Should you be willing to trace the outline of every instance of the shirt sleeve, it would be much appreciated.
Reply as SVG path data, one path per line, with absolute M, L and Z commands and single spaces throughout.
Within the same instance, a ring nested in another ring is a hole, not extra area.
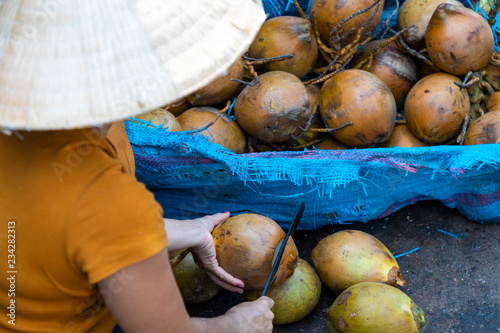
M 89 283 L 94 284 L 111 275 L 120 269 L 148 258 L 157 253 L 167 246 L 168 242 L 163 220 L 163 210 L 149 190 L 132 175 L 124 173 L 121 165 L 117 162 L 110 162 L 96 172 L 96 176 L 89 183 L 75 208 L 68 232 L 68 254 L 71 260 L 78 269 L 88 276 Z

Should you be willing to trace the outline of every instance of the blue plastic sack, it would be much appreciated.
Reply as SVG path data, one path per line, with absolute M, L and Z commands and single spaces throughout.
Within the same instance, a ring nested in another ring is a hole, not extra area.
M 152 191 L 164 210 L 164 216 L 177 219 L 192 218 L 224 211 L 233 212 L 251 210 L 264 214 L 275 220 L 283 227 L 287 227 L 300 202 L 305 201 L 307 207 L 298 229 L 314 230 L 332 223 L 348 223 L 356 221 L 366 221 L 384 217 L 407 205 L 424 200 L 437 200 L 474 221 L 500 223 L 500 144 L 465 146 L 444 146 L 409 148 L 384 148 L 341 150 L 309 150 L 297 152 L 274 152 L 243 154 L 238 155 L 216 144 L 210 143 L 205 137 L 181 132 L 172 133 L 162 129 L 147 127 L 142 121 L 132 120 L 126 121 L 127 132 L 136 158 L 136 176 Z M 264 0 L 263 3 L 269 17 L 280 15 L 299 15 L 292 2 L 287 0 Z M 395 0 L 386 0 L 382 21 L 391 18 L 391 25 L 395 25 L 396 14 L 391 16 L 397 8 Z M 307 12 L 311 0 L 299 0 L 301 7 Z M 494 26 L 497 50 L 499 25 Z

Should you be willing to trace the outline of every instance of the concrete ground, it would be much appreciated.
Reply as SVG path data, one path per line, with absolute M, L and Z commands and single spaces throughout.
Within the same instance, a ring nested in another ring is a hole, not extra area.
M 420 332 L 433 333 L 451 332 L 478 333 L 487 333 L 500 332 L 500 224 L 483 224 L 468 220 L 457 212 L 435 201 L 423 201 L 403 208 L 386 218 L 362 223 L 328 226 L 315 231 L 296 231 L 294 238 L 300 257 L 312 264 L 311 251 L 320 240 L 330 234 L 333 230 L 354 229 L 365 231 L 376 237 L 385 244 L 394 255 L 402 254 L 417 248 L 415 252 L 401 256 L 397 259 L 407 284 L 401 288 L 424 311 L 426 318 L 426 325 Z M 325 312 L 337 297 L 323 286 L 320 300 L 314 311 L 302 320 L 288 325 L 275 325 L 274 332 L 328 332 L 325 321 Z M 188 306 L 188 312 L 193 316 L 213 317 L 224 313 L 232 306 L 245 300 L 241 295 L 223 290 L 211 301 L 198 305 Z

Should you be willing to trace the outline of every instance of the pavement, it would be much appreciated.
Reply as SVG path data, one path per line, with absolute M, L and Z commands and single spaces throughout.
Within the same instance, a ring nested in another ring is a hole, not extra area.
M 299 256 L 312 264 L 311 251 L 321 239 L 335 231 L 353 229 L 365 231 L 382 241 L 397 258 L 406 285 L 400 288 L 425 312 L 426 324 L 420 332 L 428 333 L 457 332 L 472 333 L 489 333 L 500 332 L 500 224 L 484 224 L 469 220 L 460 214 L 457 210 L 449 208 L 437 201 L 420 201 L 413 205 L 404 207 L 385 218 L 366 222 L 358 222 L 346 225 L 336 224 L 313 231 L 296 231 L 294 239 L 299 251 Z M 275 325 L 274 332 L 328 332 L 325 320 L 325 312 L 337 297 L 323 285 L 321 296 L 317 306 L 308 316 L 297 322 L 285 325 Z M 245 300 L 243 296 L 223 290 L 210 301 L 197 305 L 188 305 L 187 310 L 193 316 L 212 317 L 224 314 L 231 307 Z

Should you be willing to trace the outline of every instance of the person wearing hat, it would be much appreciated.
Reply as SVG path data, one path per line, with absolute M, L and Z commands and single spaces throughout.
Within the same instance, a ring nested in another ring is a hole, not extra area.
M 200 264 L 217 284 L 231 291 L 242 292 L 244 284 L 218 266 L 211 232 L 215 225 L 230 217 L 228 211 L 188 221 L 164 219 L 162 209 L 153 196 L 133 175 L 133 159 L 127 159 L 131 152 L 123 133 L 121 120 L 172 103 L 207 84 L 224 71 L 245 52 L 266 17 L 259 0 L 73 0 L 13 0 L 0 2 L 0 221 L 1 255 L 0 303 L 7 312 L 0 321 L 0 332 L 112 332 L 117 323 L 126 332 L 272 332 L 273 301 L 267 297 L 237 305 L 217 318 L 190 318 L 186 310 L 169 264 L 168 251 L 190 247 Z

